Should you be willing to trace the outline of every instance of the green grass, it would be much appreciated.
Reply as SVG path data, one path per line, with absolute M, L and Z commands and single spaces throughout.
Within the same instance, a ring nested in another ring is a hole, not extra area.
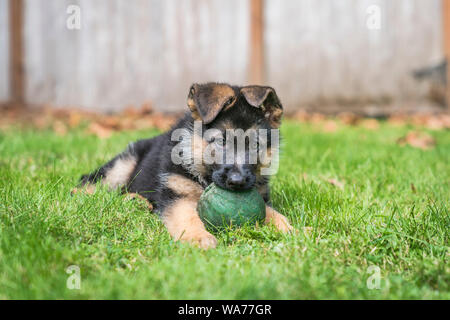
M 280 170 L 272 180 L 272 195 L 274 207 L 288 216 L 299 232 L 292 235 L 280 235 L 267 226 L 257 230 L 249 228 L 218 234 L 218 249 L 205 251 L 172 241 L 159 219 L 145 210 L 145 205 L 138 201 L 125 201 L 123 195 L 102 190 L 91 196 L 69 194 L 80 175 L 91 170 L 123 149 L 128 141 L 153 135 L 155 131 L 118 133 L 106 140 L 87 135 L 80 129 L 61 137 L 49 131 L 41 131 L 10 129 L 0 134 L 0 299 L 117 299 L 367 299 L 449 299 L 450 269 L 448 263 L 449 254 L 450 136 L 449 131 L 432 131 L 438 145 L 433 149 L 426 151 L 396 144 L 396 140 L 411 128 L 395 128 L 384 124 L 376 131 L 352 127 L 342 127 L 335 133 L 324 133 L 311 125 L 287 123 L 281 128 L 284 136 Z M 66 267 L 77 264 L 81 271 L 81 290 L 69 290 L 66 286 L 67 277 Z M 370 266 L 380 267 L 381 279 L 379 289 L 368 289 L 367 282 L 372 273 Z M 327 179 L 336 179 L 345 185 L 341 188 L 330 184 Z

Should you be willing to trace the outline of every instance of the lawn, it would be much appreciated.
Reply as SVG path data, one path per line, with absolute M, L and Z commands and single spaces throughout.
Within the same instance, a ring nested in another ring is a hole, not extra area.
M 0 299 L 332 299 L 450 299 L 449 235 L 450 159 L 450 132 L 445 130 L 428 132 L 437 140 L 436 147 L 426 150 L 397 145 L 396 140 L 407 133 L 412 127 L 394 127 L 384 122 L 377 131 L 359 127 L 341 126 L 334 132 L 325 132 L 315 125 L 287 122 L 282 126 L 283 148 L 279 172 L 272 180 L 272 196 L 274 207 L 289 217 L 298 232 L 287 235 L 278 234 L 268 227 L 241 229 L 218 234 L 218 249 L 205 251 L 172 241 L 161 222 L 139 201 L 127 201 L 122 194 L 100 190 L 93 195 L 69 194 L 80 175 L 91 170 L 123 149 L 129 141 L 158 134 L 153 130 L 116 133 L 108 139 L 100 139 L 77 128 L 62 136 L 51 131 L 8 129 L 0 132 Z M 81 289 L 69 289 L 66 285 L 69 275 L 65 270 L 73 264 L 80 269 Z

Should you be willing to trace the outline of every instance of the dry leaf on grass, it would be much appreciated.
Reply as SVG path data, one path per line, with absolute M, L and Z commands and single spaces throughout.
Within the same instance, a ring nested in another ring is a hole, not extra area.
M 361 117 L 353 113 L 349 112 L 343 112 L 338 115 L 338 119 L 344 124 L 349 125 L 356 125 L 360 119 Z
M 319 124 L 326 120 L 326 116 L 324 114 L 318 113 L 312 113 L 309 118 L 309 122 L 315 124 Z
M 313 227 L 307 226 L 309 227 L 303 227 L 303 232 L 305 236 L 311 236 L 313 233 Z
M 298 110 L 300 111 L 295 112 L 292 117 L 295 120 L 301 122 L 308 122 L 310 117 L 310 114 L 307 112 L 303 110 Z
M 88 128 L 87 131 L 88 133 L 93 134 L 102 139 L 106 139 L 106 138 L 110 137 L 113 132 L 113 130 L 98 123 L 94 122 L 92 122 Z
M 391 116 L 390 116 L 387 121 L 390 125 L 397 126 L 403 126 L 407 124 L 409 120 L 407 115 L 401 114 L 395 114 Z
M 422 132 L 412 131 L 408 133 L 404 137 L 397 139 L 397 143 L 402 146 L 407 144 L 413 147 L 422 149 L 423 150 L 427 150 L 435 146 L 436 142 L 434 138 L 428 134 Z
M 334 186 L 339 187 L 337 188 L 343 189 L 344 187 L 344 183 L 341 182 L 335 179 L 328 179 L 327 182 L 328 182 Z
M 445 123 L 440 118 L 436 117 L 431 117 L 426 120 L 425 125 L 428 129 L 437 130 L 441 130 L 446 128 Z
M 54 122 L 53 121 L 52 128 L 53 130 L 57 135 L 62 136 L 66 135 L 67 133 L 67 128 L 64 122 L 58 120 Z
M 375 130 L 379 129 L 380 125 L 379 126 L 379 121 L 375 119 L 365 119 L 360 122 L 360 125 L 367 129 L 371 130 Z
M 323 130 L 330 133 L 332 132 L 336 132 L 338 128 L 338 124 L 333 120 L 329 120 L 325 122 L 323 126 Z
M 70 127 L 71 128 L 75 128 L 79 126 L 81 122 L 82 118 L 82 115 L 76 111 L 70 113 L 68 123 Z
M 424 127 L 434 130 L 442 130 L 450 128 L 450 115 L 444 113 L 440 114 L 418 113 L 413 115 L 400 114 L 392 115 L 388 120 L 389 124 L 398 126 L 411 124 L 409 125 Z
M 35 106 L 31 109 L 15 107 L 5 107 L 4 117 L 0 118 L 0 127 L 4 124 L 6 128 L 12 124 L 18 123 L 31 126 L 38 129 L 53 129 L 57 135 L 65 135 L 69 130 L 80 126 L 82 122 L 88 122 L 90 125 L 87 130 L 88 133 L 96 135 L 101 138 L 106 138 L 117 131 L 156 128 L 162 130 L 169 129 L 175 122 L 177 118 L 181 113 L 167 114 L 154 111 L 150 103 L 145 103 L 140 108 L 128 107 L 123 111 L 119 113 L 111 115 L 107 115 L 77 108 L 57 108 L 47 105 Z

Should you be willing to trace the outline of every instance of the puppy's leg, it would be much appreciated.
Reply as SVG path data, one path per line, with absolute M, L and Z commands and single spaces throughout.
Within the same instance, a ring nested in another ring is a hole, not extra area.
M 95 193 L 95 184 L 99 181 L 108 186 L 112 190 L 126 185 L 129 181 L 133 172 L 134 171 L 139 160 L 139 156 L 136 152 L 134 146 L 136 144 L 130 144 L 126 150 L 96 170 L 88 174 L 82 176 L 78 187 L 72 190 L 72 194 L 80 192 L 90 194 Z
M 217 244 L 216 238 L 206 230 L 204 225 L 198 215 L 196 208 L 197 202 L 193 200 L 185 198 L 177 200 L 165 210 L 164 210 L 162 218 L 171 236 L 177 241 L 177 240 L 194 244 L 204 249 L 215 248 Z
M 268 206 L 266 206 L 266 212 L 265 225 L 270 224 L 274 226 L 278 231 L 283 232 L 288 232 L 293 230 L 293 228 L 289 223 L 286 217 L 279 213 L 275 210 L 272 208 Z

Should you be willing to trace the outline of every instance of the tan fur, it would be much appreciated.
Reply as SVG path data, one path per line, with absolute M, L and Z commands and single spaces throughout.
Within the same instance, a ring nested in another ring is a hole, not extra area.
M 163 215 L 163 221 L 167 228 L 170 235 L 177 241 L 187 242 L 198 246 L 204 249 L 215 248 L 217 244 L 216 238 L 206 230 L 203 223 L 200 219 L 196 210 L 197 202 L 189 199 L 181 199 L 176 201 L 167 209 L 165 211 Z
M 187 102 L 188 106 L 191 111 L 192 116 L 194 120 L 201 120 L 201 117 L 199 113 L 196 108 L 194 100 L 192 98 L 188 98 Z
M 114 189 L 121 186 L 125 185 L 128 181 L 132 173 L 136 166 L 136 159 L 132 157 L 128 157 L 124 158 L 120 158 L 116 160 L 112 168 L 107 171 L 105 177 L 102 181 L 103 184 L 107 185 L 110 189 Z
M 203 163 L 203 150 L 208 146 L 208 142 L 198 133 L 193 131 L 197 130 L 192 130 L 191 133 L 187 139 L 183 139 L 180 143 L 183 151 L 184 156 L 183 167 L 190 173 L 195 177 L 202 183 L 206 184 L 204 177 L 206 173 L 206 169 Z
M 151 210 L 153 209 L 153 205 L 144 197 L 141 195 L 137 193 L 130 193 L 126 195 L 125 199 L 127 200 L 140 199 L 144 201 L 148 209 Z
M 262 156 L 265 157 L 261 160 L 264 162 L 265 162 L 269 161 L 269 164 L 272 159 L 272 149 L 271 147 L 267 147 L 267 151 L 262 154 Z M 265 165 L 268 166 L 270 165 Z
M 281 118 L 283 115 L 283 110 L 279 109 L 275 109 L 272 113 L 269 118 L 270 125 L 274 128 L 279 128 L 281 124 Z
M 279 213 L 275 210 L 272 208 L 268 206 L 266 206 L 266 213 L 265 224 L 270 224 L 274 226 L 278 231 L 283 232 L 288 232 L 293 230 L 293 228 L 289 223 L 286 217 Z
M 230 103 L 222 109 L 222 112 L 226 111 L 233 107 L 237 99 L 234 97 L 233 98 L 233 99 L 231 103 Z
M 236 101 L 236 98 L 233 90 L 230 86 L 226 85 L 219 84 L 214 87 L 213 91 L 213 95 L 217 97 L 217 104 L 213 107 L 216 109 L 221 109 L 227 101 L 231 98 L 233 98 L 233 101 L 223 109 L 221 110 L 223 111 L 227 110 L 233 106 Z
M 172 174 L 167 177 L 166 186 L 178 194 L 189 198 L 193 200 L 198 201 L 200 197 L 203 192 L 201 185 L 187 178 L 177 174 Z
M 206 168 L 204 165 L 203 156 L 205 148 L 208 146 L 208 142 L 202 137 L 198 135 L 195 135 L 194 139 L 192 139 L 191 148 L 191 155 L 192 153 L 194 163 L 193 164 L 193 169 L 195 169 L 202 177 L 206 172 Z
M 213 95 L 217 96 L 220 100 L 225 100 L 232 96 L 234 96 L 234 92 L 232 88 L 228 85 L 224 84 L 216 84 L 213 90 Z M 224 101 L 221 103 L 226 102 Z
M 266 152 L 264 152 L 261 154 L 259 155 L 261 156 L 260 160 L 257 165 L 257 167 L 256 174 L 259 175 L 261 171 L 262 168 L 268 168 L 271 166 L 272 156 L 272 148 L 270 147 L 268 147 Z
M 272 127 L 275 128 L 279 128 L 279 127 L 281 124 L 281 118 L 283 114 L 283 110 L 281 109 L 276 109 L 272 111 L 269 116 L 269 121 Z
M 234 130 L 236 129 L 232 121 L 226 120 L 227 121 L 223 121 L 222 128 L 225 130 L 229 129 L 230 130 Z

